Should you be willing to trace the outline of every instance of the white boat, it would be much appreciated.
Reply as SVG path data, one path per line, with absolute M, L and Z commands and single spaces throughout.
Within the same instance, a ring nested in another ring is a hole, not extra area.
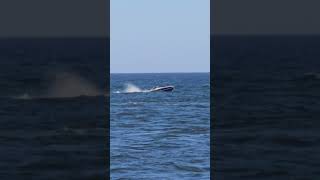
M 169 91 L 173 91 L 174 90 L 174 86 L 164 86 L 160 87 L 156 86 L 157 87 L 152 87 L 154 88 L 150 89 L 150 92 L 160 91 L 164 91 L 168 92 Z

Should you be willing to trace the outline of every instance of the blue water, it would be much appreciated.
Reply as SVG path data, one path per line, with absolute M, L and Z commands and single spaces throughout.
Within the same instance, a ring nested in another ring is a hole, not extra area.
M 110 124 L 111 136 L 111 152 L 110 156 L 111 164 L 110 169 L 111 175 L 111 179 L 198 179 L 210 179 L 210 118 L 210 96 L 209 73 L 182 73 L 180 74 L 111 74 L 111 120 Z M 172 92 L 157 92 L 149 93 L 144 91 L 158 85 L 174 85 L 176 89 Z
M 319 111 L 320 103 L 320 36 L 270 36 L 217 36 L 212 39 L 212 56 L 214 60 L 212 64 L 213 77 L 212 102 L 213 111 L 212 115 L 213 127 L 212 134 L 213 152 L 213 179 L 219 179 L 232 180 L 236 179 L 243 180 L 251 180 L 288 179 L 293 180 L 300 179 L 311 180 L 320 178 L 320 143 L 320 115 Z
M 106 99 L 104 92 L 107 65 L 106 58 L 106 39 L 80 39 L 76 38 L 66 39 L 44 38 L 34 39 L 25 39 L 0 39 L 0 142 L 0 179 L 18 180 L 23 179 L 105 179 L 107 170 L 106 163 L 107 159 L 105 155 L 108 129 L 106 125 L 107 121 Z

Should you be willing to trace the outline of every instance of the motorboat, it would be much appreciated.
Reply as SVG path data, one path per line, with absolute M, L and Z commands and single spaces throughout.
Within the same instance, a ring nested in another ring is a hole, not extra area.
M 155 86 L 157 87 L 152 87 L 154 88 L 150 89 L 150 92 L 161 91 L 167 91 L 165 92 L 173 91 L 174 90 L 174 86 L 161 86 L 163 87 Z

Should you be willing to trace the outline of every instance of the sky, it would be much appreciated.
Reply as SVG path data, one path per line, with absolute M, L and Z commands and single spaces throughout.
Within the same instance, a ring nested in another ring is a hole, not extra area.
M 212 24 L 211 32 L 217 34 L 256 34 L 261 35 L 268 34 L 266 35 L 275 34 L 279 35 L 283 34 L 287 35 L 292 34 L 307 35 L 320 33 L 320 20 L 319 22 L 320 13 L 319 9 L 320 5 L 320 0 L 215 0 L 211 2 Z
M 110 9 L 110 69 L 111 73 L 146 73 L 169 72 L 210 72 L 210 0 L 133 0 L 111 0 Z
M 94 0 L 0 0 L 0 37 L 28 38 L 33 37 L 103 37 L 107 37 L 109 33 L 109 6 L 108 1 Z

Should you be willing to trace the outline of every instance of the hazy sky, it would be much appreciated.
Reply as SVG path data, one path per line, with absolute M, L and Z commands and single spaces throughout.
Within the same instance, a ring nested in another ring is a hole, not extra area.
M 210 14 L 210 0 L 111 0 L 111 13 L 110 22 L 111 30 L 110 34 L 111 38 L 111 57 L 110 68 L 112 73 L 149 72 L 209 72 L 210 70 Z
M 213 19 L 212 20 L 212 32 L 218 34 L 320 34 L 320 20 L 319 22 L 320 14 L 320 0 L 214 0 L 211 5 L 212 5 L 211 11 Z
M 108 5 L 109 5 L 107 0 L 0 0 L 0 38 L 3 37 L 107 37 L 109 29 L 108 25 L 109 17 Z

